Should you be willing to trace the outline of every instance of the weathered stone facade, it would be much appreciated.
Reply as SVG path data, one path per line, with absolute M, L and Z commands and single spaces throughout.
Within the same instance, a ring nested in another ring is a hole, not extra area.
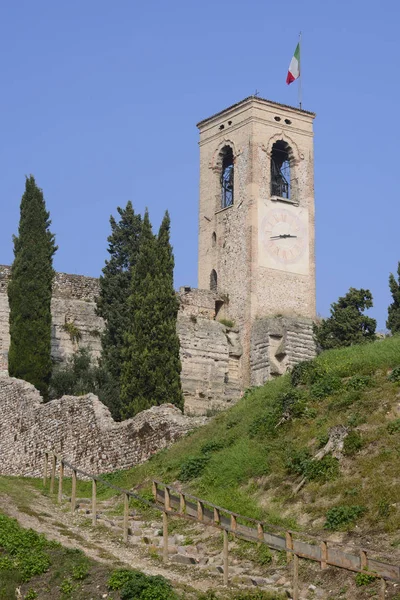
M 84 470 L 98 474 L 131 467 L 148 459 L 151 455 L 174 442 L 192 429 L 204 423 L 206 419 L 185 417 L 174 405 L 167 404 L 141 412 L 135 417 L 121 423 L 114 422 L 107 408 L 92 394 L 79 397 L 66 397 L 44 404 L 39 392 L 31 385 L 23 381 L 0 375 L 0 410 L 2 417 L 0 421 L 0 474 L 7 475 L 40 476 L 43 468 L 44 451 L 51 450 L 61 454 L 64 459 Z
M 199 123 L 200 139 L 200 183 L 198 276 L 200 288 L 209 288 L 211 272 L 217 281 L 217 291 L 226 298 L 224 306 L 225 313 L 240 328 L 240 339 L 243 349 L 241 380 L 245 387 L 253 378 L 250 359 L 253 322 L 260 318 L 279 315 L 315 319 L 314 199 L 313 164 L 313 113 L 282 105 L 252 96 Z M 277 196 L 272 192 L 271 179 L 272 152 L 277 142 L 287 149 L 290 166 L 290 197 Z M 233 203 L 224 207 L 221 177 L 227 148 L 233 156 Z
M 88 348 L 95 357 L 99 356 L 101 348 L 100 335 L 104 325 L 103 320 L 95 314 L 94 298 L 98 295 L 99 287 L 98 279 L 84 276 L 61 273 L 56 273 L 53 286 L 53 294 L 51 307 L 52 315 L 52 360 L 62 362 L 77 349 L 77 342 L 73 341 L 65 326 L 69 323 L 73 324 L 79 331 L 81 337 L 79 344 Z M 7 292 L 7 285 L 10 275 L 10 266 L 0 265 L 0 372 L 7 372 L 7 356 L 9 345 L 9 312 Z
M 287 369 L 302 361 L 312 359 L 315 355 L 315 349 L 312 328 L 313 322 L 309 319 L 280 317 L 259 319 L 254 321 L 252 331 L 250 362 L 251 370 L 251 385 L 256 386 L 261 385 L 270 379 L 285 373 Z
M 184 287 L 179 290 L 180 307 L 177 326 L 181 347 L 182 373 L 181 379 L 185 401 L 185 411 L 189 414 L 206 414 L 208 410 L 225 408 L 226 404 L 237 399 L 241 392 L 241 384 L 239 376 L 242 351 L 238 338 L 238 330 L 228 328 L 214 320 L 216 308 L 221 302 L 215 292 Z M 52 356 L 55 361 L 65 361 L 80 346 L 88 347 L 95 357 L 99 356 L 101 348 L 100 335 L 104 325 L 103 320 L 95 313 L 95 298 L 99 291 L 98 279 L 81 276 L 57 273 L 54 282 L 52 304 Z M 0 371 L 7 373 L 7 354 L 9 346 L 9 338 L 7 284 L 11 268 L 0 265 Z M 70 322 L 78 329 L 81 336 L 79 343 L 73 341 L 64 326 Z

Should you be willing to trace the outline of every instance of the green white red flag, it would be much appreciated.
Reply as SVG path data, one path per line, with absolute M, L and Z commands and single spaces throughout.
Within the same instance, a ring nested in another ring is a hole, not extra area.
M 288 85 L 297 79 L 300 75 L 300 41 L 296 47 L 295 51 L 290 63 L 286 81 Z

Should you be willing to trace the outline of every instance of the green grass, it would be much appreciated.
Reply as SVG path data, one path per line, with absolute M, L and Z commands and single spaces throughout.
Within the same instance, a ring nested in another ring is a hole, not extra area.
M 161 451 L 144 464 L 126 471 L 120 471 L 108 476 L 110 482 L 125 488 L 137 488 L 149 496 L 153 477 L 168 483 L 176 482 L 189 459 L 189 469 L 185 470 L 185 490 L 228 509 L 286 527 L 295 527 L 298 515 L 297 501 L 306 495 L 312 498 L 303 508 L 310 520 L 323 518 L 331 507 L 343 505 L 363 506 L 365 511 L 356 524 L 367 527 L 373 523 L 378 530 L 392 531 L 400 525 L 400 514 L 395 505 L 400 492 L 400 434 L 395 426 L 387 427 L 395 417 L 388 414 L 396 409 L 399 384 L 388 379 L 388 371 L 400 364 L 400 337 L 392 337 L 376 343 L 325 352 L 313 361 L 316 376 L 305 385 L 294 388 L 288 375 L 248 391 L 237 405 L 217 415 L 205 426 L 193 432 L 166 450 Z M 306 449 L 312 457 L 326 440 L 329 428 L 335 425 L 349 425 L 354 432 L 351 447 L 347 444 L 345 457 L 340 463 L 337 477 L 324 477 L 308 465 L 308 473 L 314 473 L 298 497 L 293 498 L 292 490 L 299 476 L 288 471 L 288 461 L 293 455 Z M 275 428 L 284 406 L 292 411 L 294 419 Z

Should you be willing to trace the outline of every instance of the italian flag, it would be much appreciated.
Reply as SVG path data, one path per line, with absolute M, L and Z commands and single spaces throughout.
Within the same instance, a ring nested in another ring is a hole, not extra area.
M 288 85 L 297 79 L 300 75 L 300 43 L 298 43 L 296 47 L 295 51 L 290 63 L 286 81 Z

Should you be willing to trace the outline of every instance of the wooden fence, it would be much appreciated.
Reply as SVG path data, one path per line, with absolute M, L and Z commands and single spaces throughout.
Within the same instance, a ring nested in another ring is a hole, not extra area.
M 229 581 L 228 548 L 228 534 L 259 544 L 265 544 L 272 549 L 286 552 L 287 561 L 293 563 L 293 600 L 299 600 L 298 573 L 299 558 L 320 562 L 321 570 L 333 566 L 355 572 L 366 572 L 380 578 L 380 599 L 385 600 L 386 580 L 400 582 L 400 566 L 387 563 L 371 558 L 366 550 L 361 549 L 350 553 L 329 545 L 327 541 L 298 532 L 286 531 L 282 534 L 282 529 L 255 519 L 238 514 L 176 489 L 159 481 L 153 481 L 153 489 L 154 503 L 131 491 L 120 488 L 97 476 L 77 468 L 52 452 L 46 451 L 44 463 L 43 486 L 47 485 L 49 462 L 51 463 L 50 480 L 50 493 L 54 493 L 57 465 L 59 465 L 58 490 L 58 502 L 62 503 L 64 470 L 67 466 L 72 473 L 71 512 L 76 511 L 76 494 L 77 474 L 92 482 L 92 523 L 95 527 L 97 520 L 97 483 L 99 482 L 121 494 L 124 500 L 123 533 L 123 541 L 128 542 L 129 526 L 129 498 L 133 498 L 150 507 L 159 510 L 163 517 L 163 561 L 168 562 L 168 517 L 179 517 L 218 528 L 223 531 L 223 581 L 226 586 Z M 307 538 L 308 542 L 299 538 Z

